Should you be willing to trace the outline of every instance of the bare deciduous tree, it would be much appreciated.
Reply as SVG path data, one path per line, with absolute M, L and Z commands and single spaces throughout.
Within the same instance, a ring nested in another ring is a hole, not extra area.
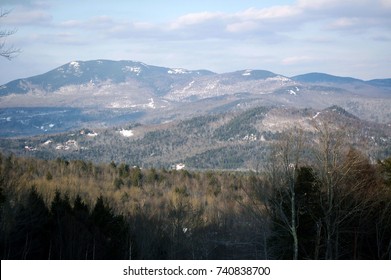
M 9 46 L 6 45 L 6 39 L 10 36 L 16 33 L 16 29 L 5 29 L 1 28 L 0 31 L 0 56 L 10 60 L 16 56 L 20 53 L 20 49 L 14 47 L 13 45 Z M 0 9 L 0 20 L 6 17 L 10 12 L 9 10 L 4 11 Z
M 293 259 L 298 259 L 299 247 L 299 243 L 297 230 L 298 226 L 298 219 L 296 195 L 296 185 L 297 169 L 301 163 L 304 151 L 303 146 L 305 142 L 304 137 L 303 130 L 299 128 L 295 128 L 283 135 L 283 136 L 274 148 L 271 160 L 271 165 L 269 183 L 275 191 L 277 195 L 269 201 L 273 213 L 281 223 L 280 226 L 286 230 L 292 238 L 292 243 Z M 284 205 L 286 199 L 283 198 L 288 198 L 289 202 L 288 205 Z
M 337 259 L 344 255 L 341 237 L 348 229 L 353 220 L 364 220 L 368 211 L 374 207 L 373 201 L 370 200 L 374 192 L 373 188 L 376 184 L 374 176 L 374 172 L 369 162 L 359 153 L 350 147 L 349 142 L 346 137 L 346 130 L 334 130 L 326 123 L 317 126 L 317 138 L 315 147 L 313 151 L 315 158 L 315 168 L 323 195 L 321 196 L 320 203 L 324 217 L 323 225 L 325 238 L 325 259 Z

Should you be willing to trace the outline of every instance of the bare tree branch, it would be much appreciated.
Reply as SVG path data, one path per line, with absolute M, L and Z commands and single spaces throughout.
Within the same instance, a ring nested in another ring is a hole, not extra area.
M 10 60 L 17 56 L 21 51 L 20 49 L 16 48 L 12 45 L 10 46 L 6 46 L 6 39 L 10 36 L 16 33 L 18 31 L 15 29 L 0 29 L 0 57 L 3 57 L 9 60 Z M 4 10 L 0 9 L 0 19 L 4 18 L 12 11 L 8 10 Z

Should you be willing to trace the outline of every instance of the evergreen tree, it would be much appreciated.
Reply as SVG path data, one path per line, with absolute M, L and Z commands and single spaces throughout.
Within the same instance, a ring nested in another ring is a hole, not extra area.
M 50 219 L 49 212 L 42 198 L 38 193 L 34 187 L 27 193 L 27 198 L 25 203 L 19 206 L 15 218 L 15 225 L 10 235 L 11 237 L 9 249 L 10 251 L 9 257 L 12 259 L 47 259 L 49 255 L 49 249 L 50 245 L 48 241 L 50 236 Z

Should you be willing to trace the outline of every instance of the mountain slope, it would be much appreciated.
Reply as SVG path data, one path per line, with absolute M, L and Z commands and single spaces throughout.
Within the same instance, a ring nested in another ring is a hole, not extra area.
M 374 86 L 380 87 L 391 88 L 391 79 L 373 79 L 375 80 L 370 80 L 365 83 L 367 83 Z
M 174 69 L 149 65 L 139 62 L 127 61 L 94 60 L 92 61 L 74 61 L 43 74 L 29 78 L 16 80 L 5 85 L 0 88 L 0 96 L 15 93 L 26 93 L 34 89 L 38 89 L 46 91 L 55 91 L 65 86 L 72 85 L 78 85 L 108 81 L 115 83 L 123 83 L 130 79 L 134 79 L 156 87 L 157 91 L 164 89 L 159 87 L 159 81 L 168 80 L 170 83 L 181 79 L 178 78 L 208 75 L 211 75 L 215 73 L 205 70 L 189 71 L 189 70 L 174 68 Z
M 0 137 L 7 137 L 60 132 L 83 127 L 108 127 L 130 121 L 135 121 L 148 124 L 179 120 L 212 113 L 238 111 L 262 105 L 287 106 L 301 108 L 310 107 L 319 111 L 336 104 L 361 118 L 384 123 L 391 122 L 391 89 L 389 79 L 364 81 L 358 79 L 341 77 L 319 73 L 312 73 L 296 76 L 291 78 L 265 70 L 243 70 L 219 74 L 206 70 L 189 70 L 148 65 L 141 62 L 128 61 L 93 60 L 71 62 L 41 75 L 13 81 L 0 87 Z M 72 112 L 66 115 L 62 111 Z
M 341 77 L 323 73 L 319 73 L 313 72 L 315 73 L 310 73 L 291 77 L 291 79 L 298 82 L 313 83 L 331 83 L 342 84 L 347 83 L 364 82 L 361 80 L 349 77 Z
M 281 135 L 296 126 L 303 130 L 305 139 L 312 141 L 320 128 L 327 124 L 330 133 L 338 132 L 343 135 L 345 144 L 362 150 L 374 158 L 383 158 L 391 155 L 391 126 L 365 121 L 337 106 L 333 106 L 320 111 L 309 109 L 299 109 L 283 106 L 263 106 L 235 112 L 206 115 L 159 125 L 144 125 L 133 123 L 106 129 L 85 129 L 59 134 L 13 139 L 0 139 L 0 151 L 51 159 L 57 158 L 90 160 L 96 162 L 125 162 L 131 165 L 136 165 L 146 167 L 168 167 L 182 163 L 188 168 L 207 169 L 254 169 L 268 158 L 270 149 Z

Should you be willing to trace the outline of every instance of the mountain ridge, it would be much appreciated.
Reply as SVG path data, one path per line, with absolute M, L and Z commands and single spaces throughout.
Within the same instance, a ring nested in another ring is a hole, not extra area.
M 79 61 L 73 61 L 60 66 L 47 72 L 29 77 L 14 80 L 0 86 L 0 96 L 11 94 L 16 94 L 27 93 L 30 85 L 35 85 L 43 90 L 52 91 L 59 89 L 62 86 L 71 84 L 76 85 L 91 82 L 110 80 L 116 83 L 123 82 L 128 78 L 140 77 L 147 79 L 167 77 L 165 74 L 173 76 L 180 74 L 185 74 L 193 76 L 206 76 L 210 75 L 219 76 L 235 76 L 239 75 L 254 80 L 271 78 L 279 76 L 299 82 L 314 83 L 321 82 L 344 83 L 359 82 L 375 86 L 390 86 L 391 82 L 391 78 L 387 79 L 374 79 L 367 81 L 355 78 L 337 76 L 325 73 L 313 72 L 289 77 L 266 70 L 258 69 L 248 69 L 222 73 L 216 73 L 205 69 L 197 70 L 189 70 L 182 68 L 174 68 L 150 65 L 138 61 L 126 60 L 118 60 L 118 61 L 102 59 L 97 60 Z M 47 83 L 44 81 L 52 81 Z
M 342 133 L 346 139 L 347 143 L 353 147 L 364 150 L 374 158 L 382 158 L 390 155 L 391 131 L 391 125 L 373 123 L 361 119 L 338 106 L 331 106 L 319 111 L 310 108 L 298 109 L 293 107 L 279 106 L 258 106 L 241 111 L 212 114 L 199 116 L 163 124 L 143 124 L 131 122 L 108 128 L 84 128 L 61 133 L 30 137 L 6 138 L 0 139 L 0 150 L 22 155 L 32 156 L 47 159 L 63 158 L 68 159 L 80 159 L 96 162 L 122 162 L 143 167 L 163 167 L 168 168 L 173 165 L 184 164 L 187 168 L 206 169 L 254 169 L 257 163 L 262 163 L 267 157 L 271 147 L 283 134 L 295 127 L 300 128 L 308 141 L 320 129 L 328 129 L 329 133 Z
M 111 80 L 115 83 L 125 82 L 127 78 L 140 76 L 144 78 L 155 78 L 165 72 L 168 74 L 177 74 L 175 73 L 187 74 L 206 75 L 214 73 L 207 70 L 200 70 L 190 71 L 180 68 L 170 68 L 148 65 L 141 62 L 128 60 L 112 61 L 114 60 L 91 60 L 89 61 L 73 61 L 51 70 L 45 73 L 25 78 L 15 80 L 1 86 L 0 89 L 0 96 L 15 93 L 28 93 L 28 84 L 41 86 L 45 90 L 52 91 L 57 90 L 61 87 L 67 85 L 79 85 L 85 83 L 104 81 Z M 145 71 L 150 75 L 144 76 Z M 47 82 L 45 81 L 55 81 L 53 82 Z
M 364 80 L 358 79 L 351 77 L 347 77 L 337 76 L 325 73 L 316 72 L 313 72 L 305 74 L 297 75 L 290 78 L 296 81 L 311 83 L 351 83 L 355 82 L 362 83 L 366 83 Z
M 239 111 L 262 105 L 287 106 L 301 108 L 312 108 L 318 110 L 337 104 L 350 113 L 367 120 L 385 123 L 391 122 L 391 79 L 377 79 L 366 82 L 358 79 L 347 77 L 340 77 L 322 73 L 312 73 L 289 77 L 266 70 L 245 69 L 221 74 L 206 70 L 191 70 L 150 65 L 140 62 L 128 60 L 92 60 L 88 61 L 74 61 L 63 65 L 43 74 L 13 81 L 0 87 L 0 135 L 5 137 L 59 132 L 80 127 L 107 127 L 129 121 L 136 121 L 142 123 L 162 123 L 220 112 Z

